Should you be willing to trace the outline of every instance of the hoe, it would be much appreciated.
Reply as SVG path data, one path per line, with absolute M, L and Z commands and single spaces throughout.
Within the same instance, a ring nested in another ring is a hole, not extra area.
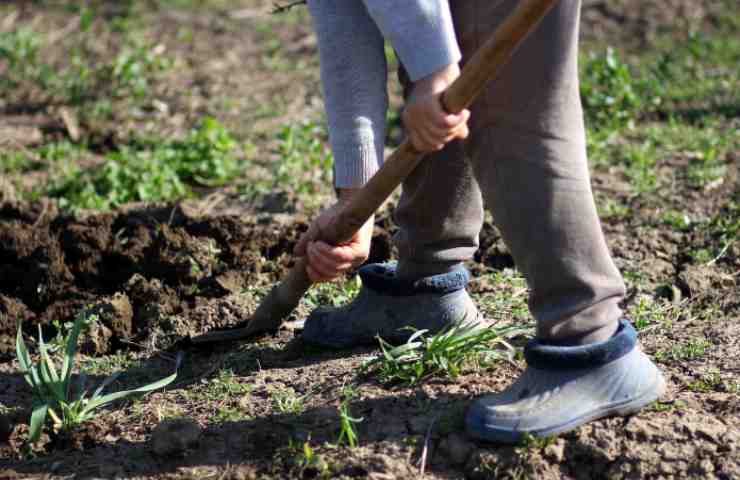
M 496 30 L 464 67 L 459 77 L 444 93 L 441 100 L 445 111 L 452 113 L 459 113 L 470 105 L 489 81 L 496 77 L 514 53 L 516 49 L 555 4 L 558 0 L 521 0 L 514 11 Z M 384 163 L 382 167 L 354 197 L 348 202 L 332 224 L 320 232 L 320 239 L 330 244 L 339 244 L 348 240 L 360 229 L 391 194 L 414 169 L 423 158 L 423 154 L 419 152 L 406 139 Z M 261 303 L 252 317 L 232 329 L 205 333 L 190 340 L 198 344 L 239 340 L 263 334 L 276 332 L 284 321 L 291 313 L 312 284 L 306 272 L 307 260 L 301 256 L 283 281 L 275 286 Z

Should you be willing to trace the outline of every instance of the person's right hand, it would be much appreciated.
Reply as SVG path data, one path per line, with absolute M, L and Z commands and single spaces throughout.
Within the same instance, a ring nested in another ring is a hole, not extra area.
M 456 64 L 452 64 L 418 81 L 413 85 L 402 114 L 402 120 L 410 141 L 417 151 L 427 153 L 441 150 L 449 142 L 456 139 L 464 139 L 468 137 L 469 132 L 467 123 L 470 117 L 470 111 L 466 109 L 458 114 L 450 114 L 444 111 L 441 99 L 443 92 L 460 76 L 460 67 Z
M 369 219 L 363 227 L 347 242 L 337 245 L 331 245 L 318 239 L 319 232 L 327 228 L 334 222 L 344 203 L 354 194 L 353 190 L 344 189 L 340 193 L 340 198 L 339 202 L 321 213 L 311 224 L 308 231 L 301 237 L 294 250 L 296 256 L 306 256 L 308 260 L 307 272 L 309 277 L 314 283 L 327 282 L 334 280 L 353 268 L 359 267 L 369 256 L 374 224 L 374 218 Z

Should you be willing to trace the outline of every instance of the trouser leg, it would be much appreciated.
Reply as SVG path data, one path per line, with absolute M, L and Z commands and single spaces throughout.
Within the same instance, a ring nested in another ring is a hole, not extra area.
M 398 274 L 402 277 L 421 277 L 449 272 L 461 266 L 461 262 L 470 259 L 478 248 L 478 236 L 483 220 L 483 204 L 479 187 L 474 177 L 472 167 L 465 153 L 465 143 L 454 140 L 441 151 L 427 156 L 403 183 L 400 201 L 393 215 L 400 228 L 394 240 L 399 250 Z M 402 70 L 400 77 L 408 91 L 409 83 Z
M 470 153 L 483 196 L 513 256 L 516 265 L 526 278 L 530 289 L 530 309 L 537 322 L 537 335 L 543 339 L 576 343 L 589 343 L 606 339 L 616 330 L 621 311 L 618 305 L 625 292 L 621 277 L 609 254 L 595 208 L 587 164 L 583 118 L 579 94 L 577 64 L 580 0 L 561 0 L 533 34 L 526 40 L 497 80 L 493 82 L 473 108 Z M 468 56 L 506 16 L 516 4 L 516 0 L 463 0 L 452 3 L 464 55 Z

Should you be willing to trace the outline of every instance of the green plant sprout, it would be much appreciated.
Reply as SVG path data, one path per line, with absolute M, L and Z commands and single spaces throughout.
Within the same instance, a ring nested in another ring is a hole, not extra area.
M 434 335 L 428 335 L 428 330 L 418 330 L 403 344 L 395 347 L 378 336 L 382 355 L 363 364 L 362 372 L 376 371 L 380 380 L 386 383 L 398 383 L 414 385 L 432 376 L 440 375 L 452 378 L 459 376 L 465 363 L 469 360 L 479 358 L 484 355 L 490 360 L 497 359 L 506 359 L 514 349 L 505 339 L 526 332 L 526 328 L 514 326 L 500 328 L 482 327 L 474 322 L 464 321 L 454 324 Z M 496 344 L 504 346 L 505 350 L 495 349 Z
M 340 433 L 337 442 L 338 446 L 345 442 L 351 448 L 355 448 L 358 444 L 358 435 L 355 426 L 355 424 L 362 422 L 365 418 L 355 418 L 351 416 L 349 409 L 349 396 L 342 401 L 339 409 L 340 417 Z
M 16 351 L 22 374 L 33 391 L 34 401 L 30 423 L 29 439 L 31 443 L 38 441 L 48 416 L 52 419 L 56 427 L 66 430 L 94 418 L 96 410 L 117 400 L 165 387 L 176 379 L 179 359 L 173 374 L 156 382 L 136 389 L 117 392 L 103 395 L 103 390 L 118 378 L 120 371 L 105 379 L 91 395 L 85 387 L 87 377 L 84 372 L 78 375 L 74 383 L 72 377 L 78 340 L 83 327 L 90 322 L 97 321 L 97 316 L 79 313 L 68 336 L 61 369 L 58 370 L 51 358 L 48 347 L 43 338 L 41 329 L 39 325 L 39 349 L 40 359 L 37 364 L 33 364 L 22 336 L 21 324 L 19 321 L 16 343 Z

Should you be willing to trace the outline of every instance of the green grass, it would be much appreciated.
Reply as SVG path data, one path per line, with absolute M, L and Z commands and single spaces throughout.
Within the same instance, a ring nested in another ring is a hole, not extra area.
M 678 319 L 686 308 L 686 303 L 673 303 L 665 299 L 656 299 L 647 295 L 640 295 L 634 303 L 628 307 L 627 312 L 632 321 L 635 328 L 639 331 L 645 330 L 649 327 L 660 327 L 670 329 L 675 321 Z
M 8 65 L 7 74 L 0 79 L 0 90 L 12 91 L 21 87 L 35 90 L 44 94 L 48 102 L 77 105 L 99 99 L 122 98 L 141 100 L 147 97 L 153 83 L 161 73 L 171 68 L 174 62 L 164 55 L 162 47 L 148 43 L 136 34 L 124 35 L 120 48 L 116 54 L 105 58 L 100 58 L 94 54 L 91 45 L 96 41 L 96 34 L 91 29 L 95 14 L 91 10 L 83 9 L 80 13 L 80 28 L 71 38 L 65 40 L 73 45 L 63 66 L 46 63 L 40 54 L 46 46 L 44 37 L 39 33 L 27 28 L 21 28 L 15 31 L 0 33 L 0 61 L 4 60 Z
M 433 376 L 456 378 L 461 374 L 465 365 L 477 361 L 489 362 L 510 358 L 513 348 L 506 342 L 506 338 L 522 333 L 525 329 L 518 327 L 480 327 L 470 322 L 461 322 L 433 335 L 424 330 L 416 331 L 403 345 L 395 346 L 378 337 L 381 355 L 363 364 L 362 373 L 376 376 L 381 382 L 394 384 L 415 385 Z
M 225 184 L 242 172 L 244 165 L 239 156 L 239 145 L 227 130 L 215 119 L 205 118 L 197 128 L 193 129 L 187 137 L 182 140 L 161 141 L 156 139 L 145 141 L 109 154 L 101 167 L 81 172 L 73 162 L 69 162 L 65 173 L 45 188 L 44 194 L 57 199 L 62 207 L 73 209 L 87 209 L 108 210 L 127 203 L 141 201 L 149 202 L 171 200 L 191 196 L 193 185 L 212 187 Z
M 362 282 L 358 275 L 353 278 L 348 280 L 324 283 L 315 285 L 308 291 L 303 300 L 308 308 L 313 309 L 322 306 L 340 307 L 348 303 L 356 297 L 362 286 Z
M 723 386 L 723 380 L 720 371 L 716 369 L 712 369 L 698 379 L 687 384 L 687 388 L 692 391 L 698 393 L 707 393 L 721 390 Z
M 492 291 L 478 296 L 476 300 L 483 314 L 493 320 L 504 320 L 509 321 L 513 318 L 521 320 L 529 320 L 529 311 L 527 303 L 529 294 L 525 279 L 518 271 L 511 269 L 493 271 L 486 280 L 490 282 Z
M 242 383 L 231 369 L 224 369 L 219 372 L 217 377 L 209 381 L 207 386 L 204 391 L 204 394 L 213 399 L 221 399 L 236 396 L 248 395 L 253 389 L 253 385 Z
M 720 27 L 721 32 L 711 36 L 690 32 L 681 41 L 674 32 L 658 39 L 655 48 L 630 55 L 611 47 L 584 53 L 581 58 L 581 92 L 588 129 L 588 147 L 590 162 L 597 168 L 619 169 L 630 183 L 633 196 L 644 197 L 665 189 L 679 176 L 696 189 L 709 188 L 720 183 L 727 174 L 728 154 L 740 148 L 740 141 L 733 126 L 726 119 L 736 117 L 740 109 L 740 82 L 736 67 L 740 59 L 740 43 L 729 24 Z M 627 218 L 627 213 L 618 205 L 608 204 L 600 207 L 602 218 Z M 667 160 L 681 159 L 686 167 L 659 169 Z
M 675 345 L 668 350 L 656 352 L 655 356 L 656 360 L 663 362 L 668 360 L 679 361 L 685 361 L 694 360 L 703 357 L 707 351 L 712 345 L 709 341 L 703 338 L 698 338 L 681 344 Z
M 295 391 L 291 388 L 285 388 L 271 391 L 271 395 L 273 406 L 278 412 L 285 414 L 299 414 L 304 412 L 306 407 L 305 402 L 307 395 L 297 395 Z

